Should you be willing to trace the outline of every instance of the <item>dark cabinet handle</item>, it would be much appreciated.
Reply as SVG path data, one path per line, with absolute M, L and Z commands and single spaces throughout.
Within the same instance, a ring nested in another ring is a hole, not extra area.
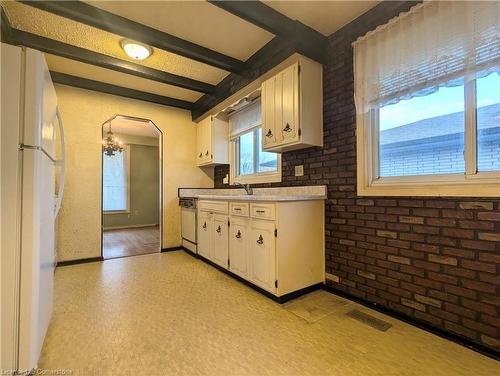
M 290 123 L 286 123 L 286 125 L 283 129 L 283 131 L 288 132 L 292 131 L 292 129 L 289 124 Z
M 263 210 L 256 210 L 257 213 L 261 213 L 262 214 L 266 212 Z
M 206 230 L 207 226 L 206 222 L 205 222 L 202 227 L 204 227 L 202 228 Z
M 263 239 L 262 235 L 259 235 L 259 237 L 257 241 L 257 244 L 262 245 L 263 243 Z
M 235 236 L 238 240 L 239 239 L 241 238 L 241 233 L 239 229 L 237 233 Z
M 216 232 L 220 234 L 221 233 L 221 229 L 220 224 L 216 230 Z
M 199 157 L 200 158 L 201 158 L 203 154 L 200 152 Z
M 239 208 L 234 208 L 235 211 L 240 211 L 243 209 Z
M 205 154 L 207 157 L 209 155 L 209 151 L 207 150 Z
M 272 133 L 271 129 L 268 129 L 268 132 L 266 133 L 266 137 L 271 138 L 269 137 L 273 137 L 273 133 Z

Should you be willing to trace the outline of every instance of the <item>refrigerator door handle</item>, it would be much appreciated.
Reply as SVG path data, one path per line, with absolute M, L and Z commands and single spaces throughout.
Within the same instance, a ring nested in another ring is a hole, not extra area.
M 64 190 L 65 176 L 66 169 L 65 146 L 64 130 L 62 121 L 59 109 L 56 110 L 56 115 L 58 122 L 60 138 L 61 148 L 61 159 L 55 163 L 60 166 L 61 166 L 61 170 L 59 188 L 56 198 L 56 201 L 54 211 L 54 217 L 57 217 L 59 211 L 61 207 Z

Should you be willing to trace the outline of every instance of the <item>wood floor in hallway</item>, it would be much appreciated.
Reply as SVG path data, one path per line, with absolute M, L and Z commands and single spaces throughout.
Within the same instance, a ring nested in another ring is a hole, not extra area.
M 275 375 L 402 376 L 415 375 L 450 376 L 459 375 L 490 376 L 497 373 L 499 365 L 496 361 L 410 325 L 323 291 L 318 291 L 284 305 L 280 305 L 205 263 L 181 251 L 175 251 L 57 268 L 55 276 L 55 310 L 43 348 L 39 365 L 41 369 L 70 371 L 72 375 L 90 376 L 125 375 L 217 375 L 254 376 Z M 392 325 L 386 332 L 380 331 L 347 315 L 354 309 L 364 312 Z
M 133 228 L 109 230 L 103 231 L 103 255 L 104 259 L 139 255 L 160 252 L 160 230 L 159 226 L 148 226 L 150 227 Z

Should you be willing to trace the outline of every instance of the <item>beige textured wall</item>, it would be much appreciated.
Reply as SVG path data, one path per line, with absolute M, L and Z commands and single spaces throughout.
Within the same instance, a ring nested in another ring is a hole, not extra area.
M 171 247 L 180 245 L 180 211 L 178 206 L 177 193 L 178 187 L 213 187 L 213 177 L 206 171 L 197 168 L 195 164 L 196 126 L 191 120 L 190 112 L 182 110 L 141 101 L 124 98 L 56 84 L 59 107 L 64 124 L 66 144 L 67 166 L 64 197 L 58 220 L 58 260 L 62 261 L 100 256 L 101 212 L 101 124 L 115 114 L 128 115 L 150 119 L 163 131 L 163 247 Z

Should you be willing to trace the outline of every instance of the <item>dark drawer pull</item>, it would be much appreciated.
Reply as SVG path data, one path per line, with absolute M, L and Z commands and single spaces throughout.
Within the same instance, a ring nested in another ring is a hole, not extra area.
M 238 240 L 239 239 L 241 238 L 241 233 L 239 229 L 237 233 L 235 236 Z
M 286 123 L 286 125 L 283 129 L 283 131 L 288 132 L 292 131 L 292 129 L 289 124 L 290 123 Z
M 263 239 L 262 235 L 259 235 L 259 237 L 257 241 L 257 244 L 262 245 L 263 243 Z
M 206 230 L 207 226 L 206 222 L 205 222 L 202 227 L 203 227 L 204 230 Z
M 263 210 L 256 210 L 257 213 L 261 213 L 262 214 L 266 212 Z
M 209 151 L 207 150 L 205 154 L 207 157 L 209 155 Z
M 200 152 L 199 157 L 200 158 L 201 158 L 203 154 Z
M 235 211 L 240 211 L 243 209 L 239 208 L 234 208 Z
M 221 233 L 221 229 L 220 224 L 216 230 L 216 232 L 220 234 Z
M 273 133 L 272 133 L 271 129 L 268 129 L 268 132 L 266 133 L 266 137 L 271 138 L 269 137 L 273 137 Z

